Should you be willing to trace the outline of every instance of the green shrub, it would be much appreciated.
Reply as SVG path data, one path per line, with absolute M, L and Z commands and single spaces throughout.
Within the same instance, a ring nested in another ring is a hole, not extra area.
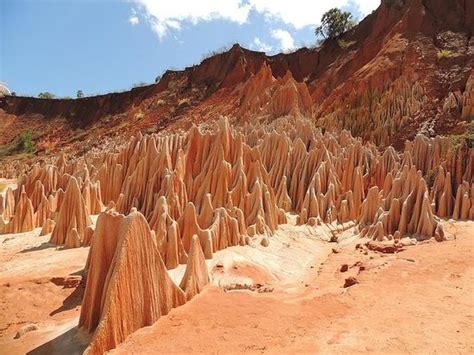
M 49 92 L 42 92 L 38 94 L 38 98 L 45 99 L 52 99 L 56 96 L 55 95 Z
M 33 136 L 31 131 L 27 130 L 22 133 L 19 139 L 18 146 L 20 150 L 26 153 L 33 153 L 35 150 L 35 144 L 33 140 Z
M 324 38 L 324 40 L 337 38 L 345 32 L 353 28 L 356 23 L 353 18 L 351 13 L 343 11 L 337 8 L 333 8 L 328 11 L 324 13 L 321 19 L 321 25 L 315 29 L 315 36 Z
M 463 144 L 466 143 L 467 147 L 470 149 L 474 147 L 474 132 L 472 131 L 468 131 L 460 134 L 451 135 L 447 136 L 450 138 L 452 151 L 453 150 L 454 151 L 458 148 Z

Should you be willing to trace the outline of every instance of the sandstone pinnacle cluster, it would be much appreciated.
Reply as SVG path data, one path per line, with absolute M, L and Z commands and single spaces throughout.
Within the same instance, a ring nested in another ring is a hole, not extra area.
M 16 178 L 16 188 L 0 186 L 0 234 L 36 232 L 60 248 L 90 248 L 84 271 L 86 284 L 79 322 L 80 330 L 91 338 L 86 353 L 101 354 L 116 347 L 137 329 L 149 325 L 201 293 L 210 281 L 207 264 L 217 251 L 238 246 L 269 246 L 278 227 L 293 222 L 315 232 L 320 225 L 329 226 L 332 231 L 350 230 L 372 250 L 399 250 L 401 238 L 444 240 L 443 220 L 474 220 L 474 150 L 473 145 L 474 89 L 474 2 L 462 0 L 382 0 L 379 8 L 337 39 L 324 41 L 320 46 L 272 55 L 242 48 L 238 45 L 181 71 L 168 70 L 156 83 L 128 91 L 78 99 L 43 99 L 8 95 L 0 98 L 0 177 Z M 35 155 L 23 154 L 21 138 L 27 129 L 33 133 Z M 354 277 L 348 277 L 345 287 L 358 282 Z M 185 271 L 179 281 L 176 272 Z
M 250 78 L 240 90 L 240 102 L 238 115 L 246 119 L 251 117 L 267 115 L 271 117 L 276 118 L 288 115 L 295 115 L 300 114 L 306 116 L 311 116 L 313 103 L 307 85 L 303 82 L 297 82 L 289 71 L 281 78 L 275 78 L 270 67 L 265 62 L 258 72 Z
M 200 292 L 209 280 L 205 259 L 211 259 L 214 252 L 228 247 L 258 242 L 267 246 L 279 225 L 287 223 L 287 213 L 297 213 L 297 223 L 310 225 L 356 223 L 361 236 L 377 240 L 398 240 L 404 237 L 445 239 L 440 219 L 474 219 L 474 149 L 465 141 L 453 143 L 449 138 L 417 136 L 414 141 L 407 141 L 402 153 L 390 147 L 381 151 L 374 145 L 352 137 L 348 130 L 338 133 L 324 132 L 302 116 L 302 108 L 289 115 L 266 124 L 248 123 L 233 128 L 223 117 L 215 129 L 204 131 L 195 126 L 185 134 L 139 135 L 116 152 L 87 155 L 80 159 L 68 161 L 63 155 L 52 164 L 38 164 L 19 178 L 17 190 L 8 189 L 0 200 L 2 233 L 19 233 L 41 228 L 41 236 L 51 233 L 50 242 L 66 247 L 91 246 L 86 267 L 88 273 L 80 324 L 92 337 L 88 352 L 101 353 L 116 346 L 135 330 L 152 323 L 175 307 L 183 304 Z M 186 264 L 186 271 L 179 286 L 173 282 L 166 271 Z M 92 224 L 91 215 L 98 215 L 97 224 Z
M 88 246 L 94 232 L 90 216 L 99 214 L 106 209 L 127 215 L 134 207 L 141 213 L 157 236 L 157 244 L 165 264 L 169 269 L 186 263 L 194 234 L 198 237 L 206 258 L 210 258 L 215 251 L 234 245 L 244 245 L 255 235 L 269 235 L 287 221 L 286 212 L 298 213 L 298 223 L 334 223 L 357 222 L 363 233 L 378 239 L 398 238 L 405 235 L 437 236 L 439 218 L 473 219 L 473 149 L 466 140 L 454 143 L 443 137 L 428 138 L 420 135 L 413 141 L 407 141 L 404 151 L 399 153 L 390 146 L 381 152 L 373 145 L 354 138 L 347 132 L 324 134 L 309 121 L 295 114 L 266 125 L 246 124 L 232 129 L 226 119 L 221 119 L 215 131 L 203 132 L 195 126 L 186 134 L 138 136 L 116 153 L 92 154 L 70 163 L 62 156 L 53 164 L 36 164 L 28 174 L 21 175 L 16 191 L 9 188 L 0 200 L 3 233 L 27 232 L 41 226 L 45 231 L 52 229 L 51 242 L 68 247 Z

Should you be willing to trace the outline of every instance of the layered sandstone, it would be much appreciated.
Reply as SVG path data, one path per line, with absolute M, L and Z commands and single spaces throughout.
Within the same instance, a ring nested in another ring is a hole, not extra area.
M 181 72 L 167 72 L 159 83 L 129 92 L 79 100 L 47 100 L 13 97 L 0 101 L 0 119 L 8 120 L 7 130 L 0 128 L 0 145 L 13 142 L 27 123 L 29 128 L 39 131 L 41 163 L 23 165 L 8 161 L 0 166 L 0 175 L 18 177 L 18 187 L 0 196 L 0 233 L 22 233 L 41 227 L 40 235 L 51 234 L 50 242 L 71 248 L 90 247 L 87 265 L 87 281 L 79 324 L 92 338 L 87 352 L 98 354 L 114 348 L 138 328 L 145 327 L 202 292 L 210 280 L 206 262 L 215 252 L 230 247 L 272 243 L 272 234 L 294 214 L 298 224 L 352 227 L 361 238 L 397 242 L 403 238 L 445 240 L 441 219 L 474 220 L 474 150 L 472 142 L 474 43 L 468 30 L 473 24 L 473 8 L 464 1 L 409 0 L 405 1 L 382 1 L 380 8 L 337 41 L 326 41 L 321 47 L 272 56 L 243 49 L 238 45 Z M 187 265 L 179 286 L 173 282 L 167 270 Z M 170 130 L 148 135 L 140 133 L 157 126 Z M 77 127 L 87 128 L 80 139 L 74 139 Z M 135 135 L 131 140 L 124 132 L 129 129 Z M 451 53 L 446 57 L 438 56 L 443 50 Z M 91 215 L 99 215 L 95 227 Z M 34 119 L 39 112 L 45 119 Z M 53 158 L 56 151 L 66 153 Z
M 14 212 L 10 220 L 2 228 L 1 232 L 5 234 L 10 233 L 21 233 L 28 232 L 33 230 L 35 226 L 34 209 L 31 201 L 28 197 L 26 192 L 24 188 L 22 188 L 18 201 L 15 203 L 15 207 Z
M 346 132 L 338 134 L 323 133 L 309 121 L 299 118 L 281 118 L 266 126 L 250 125 L 235 130 L 223 119 L 212 133 L 203 133 L 196 127 L 185 135 L 137 136 L 120 152 L 96 160 L 98 165 L 86 167 L 98 173 L 89 175 L 100 183 L 100 199 L 108 203 L 107 211 L 100 214 L 96 229 L 88 228 L 91 246 L 88 264 L 88 278 L 80 325 L 93 335 L 89 352 L 98 353 L 113 348 L 134 330 L 152 323 L 172 308 L 182 304 L 203 290 L 209 279 L 205 258 L 212 258 L 213 252 L 230 246 L 246 244 L 257 235 L 263 235 L 262 245 L 271 244 L 271 233 L 286 221 L 285 211 L 297 212 L 299 223 L 311 224 L 356 222 L 363 236 L 379 240 L 398 240 L 406 236 L 422 239 L 433 237 L 440 241 L 445 237 L 438 218 L 472 218 L 472 188 L 466 180 L 472 175 L 472 150 L 462 145 L 453 150 L 444 139 L 428 139 L 420 135 L 414 142 L 408 142 L 404 152 L 398 153 L 391 147 L 381 152 L 373 145 L 363 143 Z M 172 282 L 166 271 L 181 264 L 187 264 L 185 273 L 179 287 Z M 118 171 L 113 179 L 106 180 L 103 171 Z M 128 304 L 127 299 L 140 300 L 135 305 Z M 438 172 L 434 180 L 427 183 L 433 172 Z M 458 179 L 464 181 L 459 185 L 451 185 Z M 67 191 L 61 204 L 66 206 Z M 133 283 L 141 287 L 127 287 Z
M 184 290 L 187 300 L 189 300 L 202 291 L 204 287 L 209 281 L 209 277 L 208 270 L 198 236 L 194 235 L 192 239 L 190 251 L 185 273 L 180 284 L 180 288 Z
M 222 118 L 213 132 L 203 132 L 195 126 L 186 134 L 138 136 L 117 153 L 98 155 L 69 164 L 63 156 L 52 165 L 38 165 L 21 179 L 19 186 L 30 201 L 34 214 L 33 227 L 42 227 L 47 220 L 54 218 L 56 223 L 51 239 L 54 243 L 72 247 L 90 244 L 93 230 L 85 231 L 92 224 L 88 215 L 98 213 L 107 205 L 126 215 L 134 208 L 142 213 L 157 236 L 157 244 L 165 265 L 170 269 L 187 262 L 193 236 L 198 236 L 205 258 L 211 258 L 214 251 L 247 243 L 250 237 L 260 234 L 271 234 L 281 224 L 286 223 L 286 212 L 295 211 L 298 215 L 298 222 L 312 224 L 358 222 L 364 234 L 380 239 L 411 235 L 430 238 L 437 234 L 437 218 L 472 219 L 472 184 L 474 164 L 474 153 L 465 140 L 454 146 L 449 138 L 417 136 L 415 140 L 407 143 L 403 152 L 399 153 L 390 147 L 381 152 L 373 144 L 364 144 L 345 131 L 338 133 L 323 133 L 308 120 L 301 118 L 301 112 L 274 120 L 270 125 L 248 124 L 234 129 Z M 4 219 L 7 225 L 20 193 L 8 190 L 5 196 Z M 270 83 L 275 81 L 267 71 L 257 74 Z M 28 205 L 24 197 L 22 205 Z
M 398 152 L 392 147 L 383 149 L 354 137 L 347 131 L 323 132 L 299 110 L 271 120 L 257 121 L 234 127 L 223 117 L 213 128 L 194 127 L 184 134 L 139 135 L 114 153 L 92 154 L 72 162 L 63 155 L 54 162 L 38 165 L 20 178 L 17 190 L 8 190 L 2 203 L 4 231 L 20 232 L 42 227 L 41 236 L 52 232 L 51 242 L 69 247 L 90 246 L 87 268 L 88 276 L 79 326 L 91 335 L 89 353 L 101 353 L 115 347 L 135 330 L 153 323 L 172 308 L 183 304 L 202 291 L 209 280 L 206 262 L 217 251 L 233 246 L 257 243 L 268 247 L 275 230 L 288 221 L 288 212 L 297 214 L 297 223 L 312 226 L 321 224 L 358 226 L 361 237 L 397 241 L 407 236 L 421 240 L 431 238 L 441 241 L 445 238 L 440 218 L 474 219 L 473 176 L 474 150 L 465 139 L 454 144 L 449 138 L 417 136 L 413 141 L 407 141 L 403 151 Z M 167 270 L 175 268 L 186 263 L 186 271 L 179 286 L 172 281 Z M 279 100 L 287 101 L 284 97 L 269 96 L 273 106 Z M 90 215 L 100 213 L 94 229 Z
M 98 354 L 113 348 L 124 340 L 129 334 L 142 327 L 153 324 L 159 317 L 166 314 L 173 308 L 183 304 L 199 292 L 207 282 L 207 268 L 197 238 L 193 239 L 187 270 L 182 283 L 185 287 L 184 291 L 175 284 L 169 276 L 158 248 L 156 235 L 149 227 L 143 215 L 134 210 L 127 217 L 113 212 L 105 212 L 100 215 L 92 241 L 88 264 L 88 277 L 79 325 L 89 332 L 93 333 L 92 339 L 86 353 Z
M 64 245 L 67 247 L 77 247 L 82 245 L 82 241 L 87 227 L 92 224 L 89 211 L 82 196 L 77 179 L 71 176 L 60 205 L 59 211 L 56 220 L 56 224 L 52 233 L 50 242 L 59 245 Z

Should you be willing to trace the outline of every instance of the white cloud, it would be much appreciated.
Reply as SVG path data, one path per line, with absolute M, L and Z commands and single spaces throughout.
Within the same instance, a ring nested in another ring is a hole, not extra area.
M 365 16 L 369 14 L 379 6 L 381 2 L 381 0 L 357 0 L 359 1 L 355 1 L 355 2 L 359 8 L 360 12 Z
M 332 1 L 318 0 L 249 0 L 252 9 L 264 15 L 269 20 L 276 18 L 282 21 L 286 24 L 291 25 L 296 29 L 300 29 L 307 26 L 318 24 L 323 14 L 330 9 L 335 7 L 340 8 L 345 6 L 349 7 L 352 5 L 356 5 L 364 16 L 370 13 L 380 5 L 381 0 L 330 0 Z
M 129 18 L 128 21 L 132 26 L 138 25 L 139 23 L 140 22 L 135 9 L 132 9 L 132 13 Z
M 134 26 L 139 24 L 139 18 L 136 16 L 132 15 L 128 20 L 131 25 Z
M 184 21 L 196 24 L 202 21 L 208 21 L 220 19 L 242 24 L 247 21 L 251 10 L 260 14 L 268 21 L 277 20 L 291 26 L 296 29 L 300 29 L 306 26 L 318 24 L 322 14 L 331 8 L 355 5 L 365 15 L 369 13 L 379 5 L 380 0 L 334 0 L 330 1 L 318 0 L 210 0 L 203 1 L 191 0 L 132 0 L 144 9 L 146 19 L 160 38 L 164 38 L 171 30 L 181 30 Z
M 250 49 L 251 49 L 262 52 L 267 52 L 265 53 L 272 51 L 272 46 L 268 45 L 267 43 L 263 42 L 257 37 L 256 37 L 250 45 Z
M 210 0 L 206 1 L 186 0 L 136 0 L 145 10 L 147 18 L 152 28 L 161 39 L 171 30 L 177 30 L 181 29 L 183 21 L 188 21 L 194 24 L 203 21 L 208 21 L 216 19 L 223 19 L 241 24 L 246 22 L 250 8 L 250 4 L 245 4 L 240 0 Z
M 289 51 L 295 49 L 295 45 L 294 40 L 289 32 L 285 30 L 281 29 L 271 30 L 271 35 L 280 42 L 280 48 L 284 51 Z
M 316 0 L 249 0 L 254 10 L 263 14 L 269 19 L 277 19 L 282 21 L 286 24 L 292 25 L 296 29 L 300 29 L 306 26 L 318 23 L 323 13 L 334 7 L 342 7 L 350 2 L 347 0 L 334 0 L 330 1 Z

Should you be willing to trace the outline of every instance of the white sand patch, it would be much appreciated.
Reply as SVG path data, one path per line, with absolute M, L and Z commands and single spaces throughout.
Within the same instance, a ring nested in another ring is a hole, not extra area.
M 345 229 L 345 237 L 350 238 L 355 235 L 350 225 L 326 225 L 313 227 L 306 225 L 298 226 L 294 224 L 294 220 L 290 217 L 290 224 L 280 225 L 278 229 L 269 239 L 270 243 L 267 247 L 260 244 L 262 237 L 255 237 L 249 245 L 243 246 L 234 246 L 216 252 L 211 260 L 206 260 L 211 277 L 211 284 L 221 287 L 228 287 L 232 285 L 251 285 L 263 283 L 277 284 L 281 286 L 285 284 L 289 284 L 299 280 L 303 280 L 308 268 L 317 266 L 324 262 L 331 253 L 335 244 L 328 242 L 333 235 L 332 231 L 341 231 Z M 179 284 L 185 271 L 186 265 L 180 265 L 169 272 L 175 283 Z

